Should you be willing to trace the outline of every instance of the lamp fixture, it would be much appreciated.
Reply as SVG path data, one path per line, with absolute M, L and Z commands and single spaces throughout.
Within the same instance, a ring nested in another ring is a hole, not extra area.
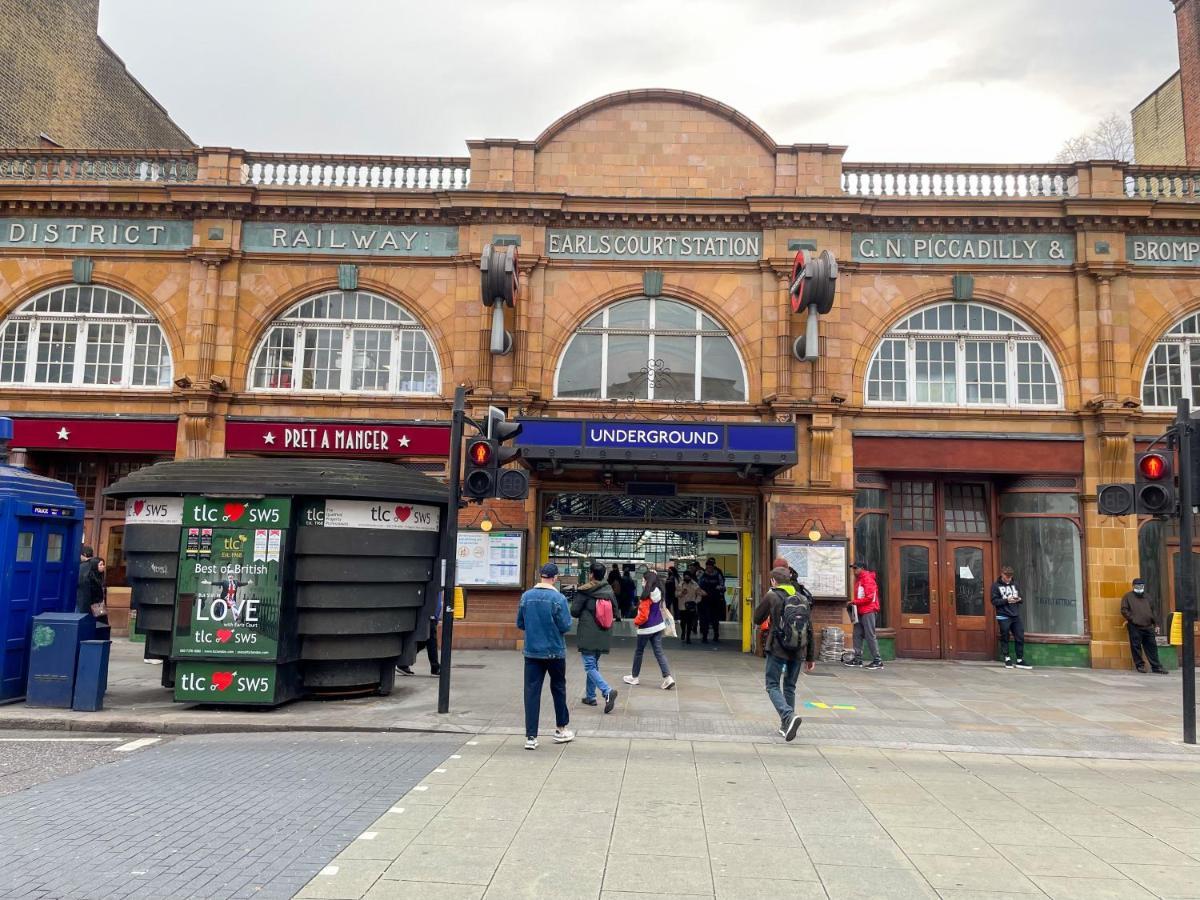
M 820 541 L 828 532 L 828 530 L 819 518 L 810 518 L 805 524 L 801 531 L 807 530 L 807 538 L 812 542 Z

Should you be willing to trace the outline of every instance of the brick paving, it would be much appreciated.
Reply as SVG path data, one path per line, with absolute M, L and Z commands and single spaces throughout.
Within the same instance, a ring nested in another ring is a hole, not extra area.
M 0 871 L 0 897 L 8 900 L 81 900 L 191 898 L 211 900 L 289 898 L 397 799 L 417 783 L 462 742 L 458 737 L 432 735 L 305 734 L 183 736 L 128 755 L 119 761 L 0 797 L 0 845 L 5 849 Z

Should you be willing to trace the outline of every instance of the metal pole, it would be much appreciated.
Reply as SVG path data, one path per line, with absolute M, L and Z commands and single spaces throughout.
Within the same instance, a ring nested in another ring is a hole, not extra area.
M 466 388 L 460 385 L 455 391 L 450 439 L 447 518 L 442 536 L 442 563 L 444 567 L 442 583 L 442 639 L 437 710 L 439 714 L 449 713 L 449 707 L 456 578 L 456 569 L 461 457 L 463 440 Z
M 1183 715 L 1183 738 L 1185 743 L 1196 744 L 1196 716 L 1194 624 L 1196 620 L 1196 602 L 1193 566 L 1193 542 L 1192 427 L 1188 400 L 1182 399 L 1178 402 L 1177 417 L 1178 467 L 1180 488 L 1179 561 L 1176 589 L 1177 605 L 1183 616 L 1183 635 L 1180 664 L 1182 677 Z

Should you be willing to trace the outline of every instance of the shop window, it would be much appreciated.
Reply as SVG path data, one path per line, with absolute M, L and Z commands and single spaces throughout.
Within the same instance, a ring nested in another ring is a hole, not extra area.
M 1145 408 L 1174 411 L 1180 399 L 1187 397 L 1193 405 L 1200 404 L 1200 313 L 1194 313 L 1176 323 L 1155 345 L 1147 361 L 1142 380 L 1142 403 Z
M 912 314 L 889 331 L 875 353 L 869 366 L 865 397 L 868 404 L 979 407 L 1026 407 L 1059 408 L 1063 400 L 1059 375 L 1047 349 L 1032 330 L 1012 316 L 981 304 L 956 302 L 937 304 Z
M 389 299 L 364 291 L 333 291 L 302 300 L 282 315 L 267 331 L 254 354 L 250 381 L 255 390 L 437 395 L 440 390 L 440 372 L 433 345 L 426 331 L 412 315 Z
M 1076 523 L 1069 519 L 1046 517 L 1009 517 L 1004 520 L 1001 530 L 1001 565 L 1012 565 L 1025 602 L 1024 624 L 1027 631 L 1040 634 L 1063 635 L 1082 635 L 1084 631 L 1081 537 Z
M 1076 516 L 1080 511 L 1078 495 L 1068 493 L 1033 493 L 1017 492 L 1002 494 L 1000 498 L 1000 510 L 1003 515 L 1024 514 L 1054 514 Z
M 877 617 L 877 626 L 887 628 L 888 606 L 888 516 L 884 513 L 867 513 L 859 516 L 856 520 L 854 530 L 854 558 L 863 560 L 876 574 L 881 607 Z
M 69 387 L 168 388 L 172 380 L 172 364 L 161 326 L 144 307 L 127 295 L 109 288 L 89 285 L 53 288 L 31 299 L 8 317 L 0 328 L 0 383 L 8 385 L 49 385 Z
M 556 397 L 567 399 L 744 402 L 748 399 L 744 365 L 728 332 L 699 309 L 676 300 L 660 298 L 639 298 L 615 304 L 590 318 L 574 335 L 561 356 L 555 387 Z
M 900 481 L 892 483 L 893 525 L 898 532 L 911 532 L 926 533 L 935 531 L 935 486 L 933 481 Z

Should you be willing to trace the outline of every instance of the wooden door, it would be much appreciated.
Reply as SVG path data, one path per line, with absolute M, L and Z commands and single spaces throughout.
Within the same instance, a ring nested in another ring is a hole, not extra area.
M 995 644 L 988 592 L 990 584 L 988 579 L 992 570 L 990 541 L 946 541 L 943 545 L 941 576 L 942 595 L 945 599 L 940 615 L 944 653 L 945 658 L 977 660 L 991 660 Z
M 897 575 L 892 581 L 896 601 L 891 608 L 900 613 L 896 628 L 897 654 L 904 657 L 937 659 L 942 657 L 942 640 L 939 606 L 939 589 L 938 542 L 929 540 L 897 539 L 892 542 L 892 571 Z

